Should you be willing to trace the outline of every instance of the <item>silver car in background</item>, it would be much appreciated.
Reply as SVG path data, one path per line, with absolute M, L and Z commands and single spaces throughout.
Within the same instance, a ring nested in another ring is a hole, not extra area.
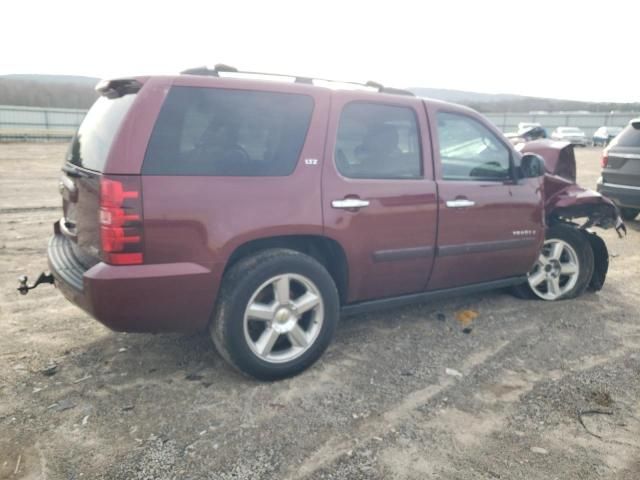
M 570 142 L 574 145 L 585 146 L 588 144 L 586 135 L 580 128 L 576 127 L 558 127 L 552 132 L 551 138 L 555 140 L 566 141 Z

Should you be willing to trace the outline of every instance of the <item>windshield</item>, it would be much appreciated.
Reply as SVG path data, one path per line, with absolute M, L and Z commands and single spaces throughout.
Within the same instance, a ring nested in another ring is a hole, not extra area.
M 135 98 L 135 94 L 129 94 L 122 97 L 111 99 L 102 96 L 95 102 L 85 117 L 73 139 L 68 152 L 66 160 L 75 165 L 94 171 L 103 171 L 111 145 L 121 123 Z

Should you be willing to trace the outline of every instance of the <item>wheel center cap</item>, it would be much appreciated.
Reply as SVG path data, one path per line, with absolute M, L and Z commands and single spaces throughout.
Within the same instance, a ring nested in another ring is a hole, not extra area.
M 561 269 L 561 265 L 559 261 L 555 259 L 552 259 L 544 270 L 548 273 L 546 274 L 551 277 L 555 277 L 559 276 Z
M 272 327 L 276 332 L 281 333 L 286 333 L 292 330 L 296 323 L 297 323 L 297 319 L 291 310 L 287 308 L 281 308 L 276 311 L 274 317 Z

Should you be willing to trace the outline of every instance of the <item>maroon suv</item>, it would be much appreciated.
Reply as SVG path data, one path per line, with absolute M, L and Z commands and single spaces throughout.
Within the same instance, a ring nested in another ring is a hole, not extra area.
M 99 83 L 100 97 L 88 113 L 71 144 L 60 182 L 64 216 L 57 222 L 47 251 L 54 282 L 66 297 L 113 330 L 134 332 L 209 330 L 221 355 L 242 371 L 261 379 L 286 377 L 301 371 L 318 359 L 331 340 L 340 315 L 423 301 L 436 297 L 511 286 L 518 295 L 553 300 L 575 297 L 588 288 L 601 289 L 609 260 L 604 242 L 586 229 L 593 226 L 622 228 L 616 207 L 603 196 L 576 186 L 574 153 L 570 144 L 540 140 L 514 148 L 485 118 L 470 109 L 370 83 L 364 86 L 319 86 L 310 78 L 291 77 L 288 81 L 258 80 L 223 67 L 191 70 L 179 76 L 118 79 Z

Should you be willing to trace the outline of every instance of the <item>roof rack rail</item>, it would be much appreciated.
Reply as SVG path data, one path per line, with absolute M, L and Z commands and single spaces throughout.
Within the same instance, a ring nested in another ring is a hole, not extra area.
M 244 75 L 268 76 L 282 78 L 293 78 L 296 83 L 314 85 L 314 80 L 323 82 L 344 84 L 370 88 L 375 89 L 381 93 L 411 96 L 416 96 L 413 92 L 406 90 L 390 87 L 386 87 L 379 83 L 373 81 L 369 81 L 363 84 L 358 82 L 333 80 L 325 79 L 321 78 L 282 74 L 250 71 L 241 71 L 232 66 L 221 64 L 216 64 L 212 70 L 205 66 L 186 69 L 180 74 L 209 76 L 220 77 L 219 73 L 228 73 Z

